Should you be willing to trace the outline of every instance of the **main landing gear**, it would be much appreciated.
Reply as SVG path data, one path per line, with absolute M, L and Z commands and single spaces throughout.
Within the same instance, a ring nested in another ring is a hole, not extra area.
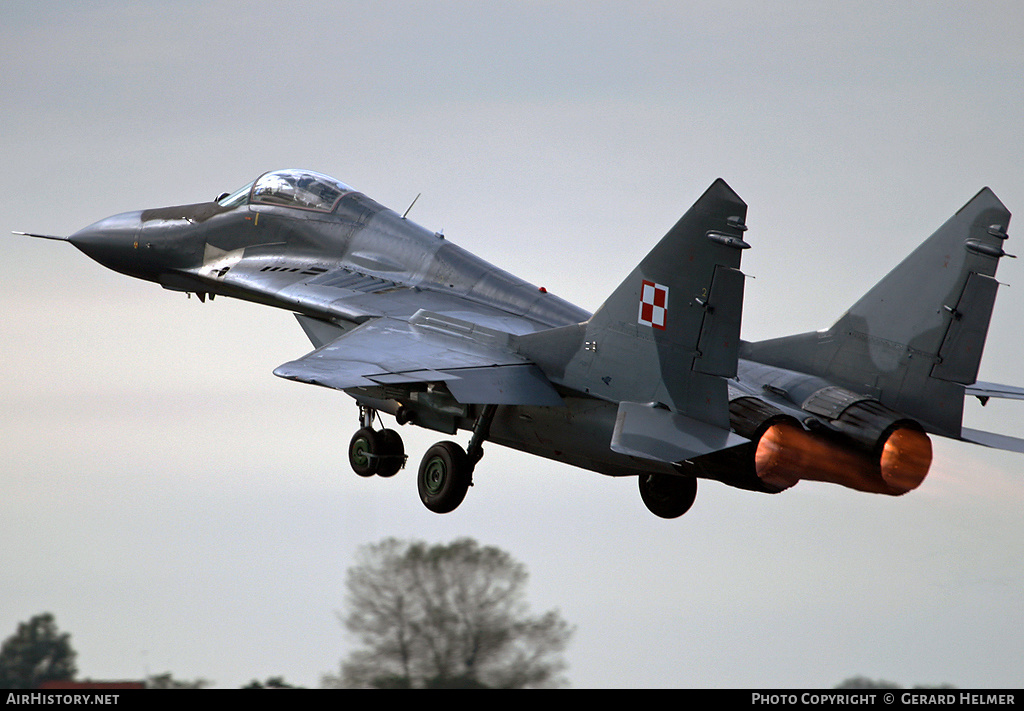
M 438 442 L 429 448 L 421 461 L 417 477 L 417 486 L 421 500 L 428 509 L 436 513 L 449 513 L 460 505 L 472 483 L 472 475 L 476 464 L 483 456 L 482 443 L 488 436 L 497 405 L 486 405 L 474 423 L 473 432 L 468 448 L 464 450 L 459 444 L 449 441 Z M 407 459 L 401 437 L 396 431 L 386 429 L 374 430 L 372 426 L 377 412 L 371 408 L 360 406 L 361 428 L 354 434 L 349 447 L 349 461 L 357 475 L 391 477 L 403 467 Z
M 689 476 L 679 476 L 657 473 L 639 474 L 639 488 L 642 500 L 649 510 L 659 517 L 668 519 L 680 517 L 687 512 L 695 501 L 697 490 L 697 478 Z

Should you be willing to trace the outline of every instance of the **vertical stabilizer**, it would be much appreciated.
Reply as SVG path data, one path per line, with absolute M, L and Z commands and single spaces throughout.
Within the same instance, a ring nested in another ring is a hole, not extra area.
M 721 178 L 710 187 L 619 286 L 586 323 L 522 337 L 521 348 L 556 382 L 611 401 L 654 402 L 699 420 L 728 429 L 728 408 L 725 380 L 736 372 L 744 276 L 739 270 L 741 250 L 749 246 L 743 239 L 746 205 Z
M 959 436 L 965 385 L 975 383 L 998 284 L 994 277 L 1007 235 L 1010 213 L 990 189 L 986 187 L 850 308 L 828 331 L 748 344 L 744 357 L 760 362 L 809 373 L 859 392 L 871 394 L 884 404 L 928 424 L 936 433 Z

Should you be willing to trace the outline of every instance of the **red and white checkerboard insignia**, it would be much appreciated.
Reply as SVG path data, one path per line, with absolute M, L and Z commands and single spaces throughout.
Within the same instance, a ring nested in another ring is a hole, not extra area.
M 641 324 L 664 330 L 666 326 L 666 321 L 668 294 L 668 287 L 650 281 L 644 280 L 642 284 L 638 321 Z

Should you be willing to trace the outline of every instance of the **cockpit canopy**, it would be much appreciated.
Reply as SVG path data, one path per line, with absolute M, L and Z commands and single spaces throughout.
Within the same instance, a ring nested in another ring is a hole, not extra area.
M 225 207 L 236 207 L 250 203 L 276 205 L 327 212 L 332 211 L 342 196 L 355 190 L 351 187 L 333 178 L 312 171 L 297 169 L 286 169 L 266 173 L 250 184 L 219 200 L 219 204 Z

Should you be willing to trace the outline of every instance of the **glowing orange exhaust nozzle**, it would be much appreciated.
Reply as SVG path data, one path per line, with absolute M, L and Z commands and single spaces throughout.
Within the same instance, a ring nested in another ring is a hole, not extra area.
M 807 468 L 811 456 L 805 441 L 809 437 L 801 428 L 785 422 L 770 426 L 759 439 L 756 448 L 754 458 L 755 473 L 764 483 L 779 491 L 793 486 L 800 480 L 802 471 Z
M 931 442 L 926 434 L 913 428 L 898 428 L 889 435 L 883 446 L 878 461 L 853 445 L 845 446 L 841 443 L 816 436 L 792 424 L 783 422 L 770 426 L 758 441 L 754 457 L 755 473 L 767 485 L 778 490 L 788 488 L 803 479 L 834 483 L 860 491 L 892 495 L 900 495 L 919 486 L 927 474 L 931 461 Z
M 892 489 L 894 494 L 901 494 L 917 488 L 924 480 L 929 470 L 932 458 L 932 450 L 930 438 L 924 432 L 909 428 L 900 428 L 893 431 L 887 439 L 883 447 L 880 459 L 880 471 L 883 481 Z

